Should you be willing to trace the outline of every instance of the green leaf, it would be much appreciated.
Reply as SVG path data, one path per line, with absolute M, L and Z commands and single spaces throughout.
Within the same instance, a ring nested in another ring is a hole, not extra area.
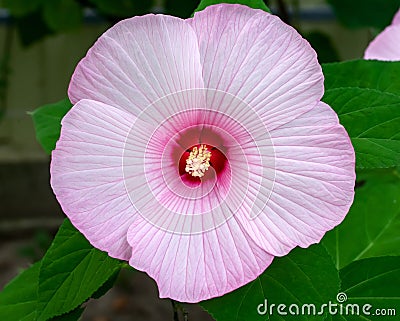
M 3 6 L 8 9 L 13 16 L 20 17 L 33 12 L 39 8 L 45 0 L 28 0 L 30 1 L 22 0 L 3 0 Z
M 351 139 L 356 152 L 356 168 L 386 168 L 400 165 L 400 135 L 398 131 L 400 123 L 400 83 L 398 75 L 400 74 L 400 63 L 393 63 L 363 60 L 344 63 L 325 64 L 323 68 L 326 79 L 325 84 L 326 91 L 323 100 L 330 105 L 338 114 L 341 122 L 347 130 Z
M 381 2 L 374 0 L 327 0 L 333 8 L 338 19 L 346 26 L 351 28 L 368 27 L 375 27 L 381 29 L 390 24 L 394 15 L 400 6 L 400 0 L 385 0 Z
M 222 3 L 237 4 L 242 4 L 254 9 L 259 9 L 263 10 L 267 12 L 270 12 L 270 10 L 262 0 L 202 0 L 199 5 L 196 9 L 195 12 L 203 10 L 207 7 L 213 5 Z
M 123 18 L 130 17 L 136 15 L 142 15 L 148 13 L 151 9 L 154 4 L 153 0 L 142 1 L 132 0 L 117 0 L 119 1 L 111 0 L 88 0 L 94 5 L 95 5 L 100 12 L 108 16 L 114 16 Z
M 55 147 L 57 141 L 59 137 L 61 128 L 61 120 L 64 116 L 70 109 L 72 105 L 67 98 L 59 102 L 43 106 L 37 109 L 31 113 L 33 119 L 36 132 L 36 138 L 47 153 L 50 154 Z
M 360 318 L 353 318 L 350 316 L 339 317 L 334 315 L 333 320 L 398 320 L 398 313 L 400 306 L 400 299 L 399 295 L 400 283 L 400 256 L 386 256 L 384 257 L 364 259 L 353 263 L 340 271 L 340 275 L 342 283 L 341 291 L 347 295 L 347 300 L 342 304 L 358 304 L 361 312 L 364 304 L 368 304 L 372 306 L 370 310 L 371 315 L 364 315 Z M 372 315 L 376 313 L 376 309 L 397 309 L 397 316 L 387 316 Z
M 98 299 L 107 293 L 113 286 L 118 278 L 118 277 L 120 273 L 120 269 L 118 269 L 114 274 L 110 276 L 108 280 L 97 290 L 91 295 L 91 298 L 96 299 Z
M 75 229 L 69 221 L 65 220 L 55 238 L 53 243 L 43 259 L 39 276 L 38 305 L 39 312 L 37 317 L 37 321 L 44 321 L 50 318 L 69 312 L 78 307 L 89 298 L 115 273 L 121 268 L 122 262 L 111 258 L 105 253 L 94 248 L 79 231 Z
M 326 90 L 323 100 L 331 106 L 338 114 L 341 124 L 346 128 L 355 149 L 357 161 L 357 168 L 378 168 L 391 167 L 400 165 L 400 97 L 392 94 L 370 89 L 350 87 Z
M 0 293 L 0 320 L 15 321 L 37 321 L 37 301 L 38 281 L 41 262 L 37 262 L 29 268 L 24 271 L 10 282 Z M 51 319 L 51 321 L 78 321 L 84 310 L 83 308 L 79 307 L 69 313 Z
M 328 90 L 336 88 L 353 87 L 375 89 L 387 93 L 392 93 L 400 96 L 400 80 L 399 76 L 400 72 L 400 62 L 389 62 L 369 60 L 355 60 L 351 61 L 326 64 L 322 65 L 325 78 L 325 88 Z
M 79 307 L 74 310 L 66 314 L 49 319 L 49 321 L 78 321 L 84 311 L 84 308 L 80 307 Z
M 29 268 L 24 271 L 10 282 L 0 293 L 0 320 L 15 321 L 35 321 L 36 319 L 37 292 L 39 271 L 41 262 L 37 262 Z
M 47 0 L 44 5 L 43 12 L 43 16 L 45 21 L 51 30 L 58 32 L 63 32 L 75 29 L 81 26 L 83 19 L 83 9 L 77 1 L 73 0 Z
M 340 277 L 342 282 L 341 291 L 346 293 L 349 299 L 355 300 L 363 298 L 373 298 L 376 300 L 385 300 L 389 298 L 393 298 L 400 299 L 399 295 L 400 283 L 400 256 L 386 256 L 382 257 L 364 259 L 353 263 L 340 271 Z
M 325 316 L 293 316 L 289 315 L 279 316 L 275 307 L 273 315 L 261 315 L 256 311 L 260 304 L 264 304 L 266 298 L 269 307 L 273 304 L 300 305 L 313 303 L 317 307 L 321 304 L 334 299 L 339 289 L 339 279 L 338 272 L 330 256 L 322 245 L 317 244 L 305 249 L 296 248 L 286 256 L 276 259 L 267 270 L 254 281 L 222 297 L 202 302 L 201 306 L 205 309 L 218 321 L 232 321 L 283 320 L 323 320 Z M 264 307 L 260 307 L 261 312 Z
M 351 208 L 344 221 L 333 230 L 328 232 L 322 241 L 336 262 L 337 268 L 343 268 L 355 260 L 371 257 L 390 255 L 400 255 L 400 210 L 399 206 L 400 202 L 400 180 L 398 176 L 393 175 L 393 170 L 387 171 L 380 171 L 377 173 L 367 176 L 364 185 L 356 189 L 355 199 Z

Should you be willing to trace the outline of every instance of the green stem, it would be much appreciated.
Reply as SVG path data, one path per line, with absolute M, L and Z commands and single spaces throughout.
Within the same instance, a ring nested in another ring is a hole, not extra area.
M 173 309 L 173 320 L 175 321 L 179 321 L 178 308 L 178 303 L 175 301 L 171 299 L 170 299 Z
M 179 313 L 180 311 L 183 316 L 183 320 L 185 321 L 188 321 L 189 317 L 189 313 L 188 312 L 183 306 L 180 302 L 175 301 L 171 299 L 170 299 L 173 309 L 174 317 L 174 321 L 179 321 Z
M 188 314 L 187 309 L 186 311 L 183 307 L 182 309 L 184 318 L 184 321 L 188 321 Z

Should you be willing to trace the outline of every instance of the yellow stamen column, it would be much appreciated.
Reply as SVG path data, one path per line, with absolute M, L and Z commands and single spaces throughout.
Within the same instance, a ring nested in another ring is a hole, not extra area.
M 193 148 L 187 160 L 186 159 L 186 164 L 185 171 L 192 175 L 194 177 L 203 177 L 205 173 L 208 169 L 210 167 L 210 163 L 209 163 L 211 156 L 211 152 L 207 149 L 206 145 L 200 145 L 200 148 L 194 147 Z

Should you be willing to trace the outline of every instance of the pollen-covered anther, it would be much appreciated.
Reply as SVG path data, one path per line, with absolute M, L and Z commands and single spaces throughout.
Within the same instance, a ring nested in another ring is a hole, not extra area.
M 194 147 L 193 148 L 187 160 L 186 159 L 186 164 L 185 171 L 192 175 L 194 177 L 203 177 L 205 173 L 208 169 L 210 167 L 210 163 L 209 163 L 211 156 L 211 152 L 207 149 L 206 145 L 200 145 L 200 148 Z

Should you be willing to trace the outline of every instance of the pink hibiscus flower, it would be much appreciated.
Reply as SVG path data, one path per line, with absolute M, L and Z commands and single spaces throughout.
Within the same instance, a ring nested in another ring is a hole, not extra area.
M 385 28 L 368 46 L 364 54 L 364 59 L 373 59 L 387 61 L 400 61 L 400 9 L 394 17 L 391 25 Z
M 51 185 L 66 215 L 95 247 L 108 252 L 110 256 L 129 261 L 130 265 L 149 274 L 158 284 L 160 296 L 186 302 L 196 302 L 225 294 L 253 280 L 269 266 L 274 256 L 283 256 L 296 246 L 306 247 L 321 240 L 324 234 L 343 220 L 353 200 L 355 175 L 354 170 L 354 152 L 347 134 L 330 107 L 320 101 L 323 94 L 323 75 L 315 53 L 308 43 L 292 28 L 273 15 L 244 6 L 223 4 L 209 7 L 187 20 L 161 15 L 149 15 L 123 20 L 102 35 L 78 65 L 70 83 L 69 96 L 74 106 L 62 121 L 61 136 L 52 155 L 51 170 Z

